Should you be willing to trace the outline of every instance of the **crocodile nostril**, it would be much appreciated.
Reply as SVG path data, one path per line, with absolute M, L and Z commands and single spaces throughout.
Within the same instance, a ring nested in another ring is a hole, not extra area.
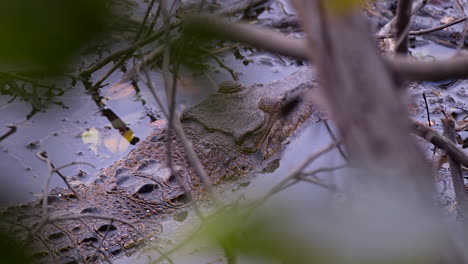
M 98 230 L 100 233 L 106 233 L 108 231 L 113 231 L 117 230 L 117 227 L 113 225 L 107 224 L 105 224 L 101 226 L 98 229 Z
M 140 188 L 137 192 L 139 194 L 143 194 L 148 193 L 153 191 L 158 188 L 157 187 L 155 184 L 146 184 L 141 187 Z
M 170 202 L 174 204 L 178 204 L 182 203 L 185 204 L 190 202 L 191 201 L 191 197 L 186 193 L 183 193 L 170 200 Z

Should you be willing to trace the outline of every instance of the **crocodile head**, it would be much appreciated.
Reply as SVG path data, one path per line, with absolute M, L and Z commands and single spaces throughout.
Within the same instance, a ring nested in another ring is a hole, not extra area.
M 246 86 L 236 82 L 225 82 L 220 85 L 217 93 L 210 96 L 201 103 L 183 112 L 181 119 L 185 130 L 193 142 L 202 162 L 206 160 L 207 171 L 217 171 L 213 178 L 216 182 L 218 177 L 238 178 L 239 174 L 246 173 L 274 155 L 284 146 L 285 141 L 314 111 L 311 103 L 306 100 L 301 100 L 304 94 L 314 86 L 310 70 L 304 68 L 283 79 L 265 84 L 261 83 Z M 289 106 L 290 111 L 284 109 Z

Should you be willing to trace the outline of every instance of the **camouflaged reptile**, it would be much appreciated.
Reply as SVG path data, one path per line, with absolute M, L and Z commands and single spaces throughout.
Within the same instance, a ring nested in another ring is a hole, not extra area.
M 32 239 L 30 251 L 37 263 L 72 263 L 109 262 L 123 255 L 130 255 L 146 240 L 157 234 L 161 227 L 159 223 L 190 204 L 192 198 L 199 201 L 207 198 L 198 178 L 186 160 L 184 151 L 175 136 L 168 136 L 165 126 L 161 125 L 124 158 L 107 168 L 102 169 L 91 184 L 82 184 L 74 188 L 75 193 L 67 189 L 56 188 L 48 194 L 48 214 L 56 220 L 44 226 Z M 216 188 L 222 183 L 248 176 L 264 167 L 266 163 L 279 154 L 289 136 L 314 113 L 312 103 L 297 99 L 304 91 L 314 87 L 311 71 L 304 67 L 295 73 L 281 80 L 265 84 L 256 84 L 246 87 L 238 83 L 223 83 L 217 92 L 199 104 L 185 111 L 182 115 L 181 120 L 183 127 L 206 171 Z M 25 240 L 38 224 L 41 218 L 42 204 L 40 200 L 21 206 L 10 207 L 2 213 L 9 230 L 14 232 L 18 238 Z M 166 140 L 172 140 L 172 162 L 175 173 L 171 174 L 167 161 Z M 186 193 L 181 183 L 192 191 L 193 196 Z

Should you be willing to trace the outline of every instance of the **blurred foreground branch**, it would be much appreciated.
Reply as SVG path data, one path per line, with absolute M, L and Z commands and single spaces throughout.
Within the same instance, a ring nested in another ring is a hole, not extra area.
M 302 60 L 314 60 L 313 55 L 308 56 L 306 44 L 303 39 L 292 39 L 279 32 L 253 25 L 242 23 L 231 23 L 216 17 L 200 16 L 185 19 L 185 26 L 188 34 L 202 31 L 206 32 L 209 30 L 213 37 L 225 38 L 244 43 L 272 52 Z M 392 57 L 381 57 L 387 65 L 400 79 L 414 81 L 438 81 L 450 79 L 459 79 L 468 78 L 468 55 L 459 55 L 455 58 L 439 61 L 424 62 L 402 56 Z

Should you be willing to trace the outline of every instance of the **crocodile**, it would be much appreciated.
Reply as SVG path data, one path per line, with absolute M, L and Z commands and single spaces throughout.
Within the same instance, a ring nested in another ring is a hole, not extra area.
M 36 263 L 91 263 L 110 262 L 120 256 L 133 254 L 145 241 L 152 240 L 161 230 L 161 222 L 188 208 L 193 201 L 210 201 L 205 188 L 187 160 L 186 154 L 177 137 L 168 133 L 166 124 L 160 124 L 124 158 L 101 170 L 90 183 L 76 185 L 73 189 L 55 188 L 48 193 L 47 222 L 40 222 L 43 216 L 41 199 L 22 205 L 9 207 L 1 213 L 5 224 L 21 241 L 28 241 L 29 249 Z M 301 100 L 308 91 L 316 86 L 310 69 L 303 67 L 283 79 L 263 84 L 259 83 L 247 86 L 234 82 L 224 82 L 219 86 L 219 90 L 200 103 L 184 111 L 180 119 L 184 130 L 204 168 L 216 189 L 224 183 L 252 176 L 280 154 L 291 135 L 307 122 L 318 119 L 318 113 L 312 103 L 307 100 Z M 168 165 L 167 140 L 171 141 L 171 165 Z M 41 223 L 47 223 L 41 228 L 37 227 Z

